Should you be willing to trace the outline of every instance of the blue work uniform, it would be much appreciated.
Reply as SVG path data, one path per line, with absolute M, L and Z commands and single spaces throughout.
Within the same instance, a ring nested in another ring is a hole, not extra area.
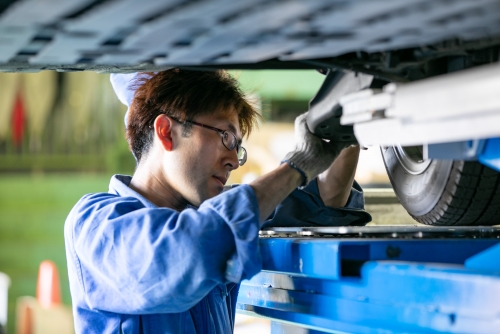
M 259 209 L 254 190 L 248 185 L 238 186 L 202 203 L 199 208 L 187 208 L 180 212 L 167 208 L 159 208 L 129 187 L 131 177 L 115 175 L 111 180 L 108 193 L 87 194 L 71 210 L 65 224 L 65 240 L 76 333 L 232 333 L 234 325 L 236 301 L 240 281 L 251 277 L 261 270 L 261 260 L 258 243 Z M 352 189 L 347 208 L 334 209 L 324 206 L 320 200 L 315 179 L 304 190 L 296 190 L 280 205 L 266 224 L 270 226 L 282 226 L 290 217 L 296 227 L 300 219 L 306 219 L 303 225 L 343 225 L 367 223 L 371 218 L 363 209 L 363 196 L 359 185 Z

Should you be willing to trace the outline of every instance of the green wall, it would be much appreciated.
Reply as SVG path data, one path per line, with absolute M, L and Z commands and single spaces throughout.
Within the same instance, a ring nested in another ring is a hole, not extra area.
M 71 299 L 69 288 L 64 244 L 63 229 L 65 219 L 72 207 L 83 194 L 94 192 L 107 192 L 110 176 L 85 174 L 19 175 L 8 175 L 2 174 L 0 178 L 0 271 L 5 273 L 11 278 L 11 285 L 9 290 L 8 327 L 8 333 L 15 333 L 15 311 L 16 299 L 20 296 L 36 296 L 36 283 L 39 263 L 46 259 L 54 261 L 58 266 L 64 303 L 70 305 Z
M 263 70 L 259 71 L 231 71 L 230 73 L 236 77 L 240 83 L 243 90 L 247 92 L 257 93 L 263 100 L 310 100 L 316 94 L 324 80 L 325 76 L 314 70 Z

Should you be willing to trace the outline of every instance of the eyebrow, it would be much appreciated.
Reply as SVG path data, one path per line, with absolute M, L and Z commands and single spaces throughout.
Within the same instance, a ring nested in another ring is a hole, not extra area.
M 227 128 L 228 126 L 229 131 L 233 132 L 235 135 L 236 137 L 237 131 L 234 125 L 230 123 L 227 123 Z M 242 142 L 242 138 L 238 140 L 238 144 L 241 144 Z
M 230 123 L 228 123 L 227 126 L 231 132 L 232 131 L 234 133 L 238 132 L 237 131 L 234 125 Z

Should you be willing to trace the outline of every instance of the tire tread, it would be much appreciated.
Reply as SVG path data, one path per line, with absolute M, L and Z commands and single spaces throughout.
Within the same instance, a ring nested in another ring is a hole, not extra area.
M 500 173 L 493 170 L 476 162 L 455 161 L 452 166 L 449 178 L 445 189 L 441 197 L 435 207 L 427 214 L 420 216 L 411 216 L 417 221 L 424 224 L 433 225 L 449 226 L 454 225 L 468 226 L 475 225 L 495 225 L 500 224 Z

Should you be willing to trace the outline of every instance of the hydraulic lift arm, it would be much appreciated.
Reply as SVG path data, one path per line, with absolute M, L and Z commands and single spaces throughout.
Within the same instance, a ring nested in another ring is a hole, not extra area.
M 250 280 L 242 283 L 239 294 L 237 307 L 239 313 L 273 319 L 272 333 L 371 333 L 390 332 L 425 333 L 444 332 L 475 333 L 500 333 L 500 266 L 497 260 L 500 256 L 500 229 L 460 227 L 450 228 L 422 227 L 391 227 L 276 228 L 261 231 L 260 247 L 263 258 L 263 271 Z

